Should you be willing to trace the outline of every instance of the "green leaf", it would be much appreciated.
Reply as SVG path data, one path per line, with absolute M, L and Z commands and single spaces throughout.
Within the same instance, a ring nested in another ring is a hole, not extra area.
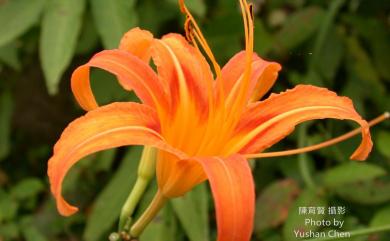
M 344 47 L 341 39 L 339 35 L 336 31 L 336 29 L 332 28 L 327 36 L 321 49 L 318 55 L 318 59 L 314 64 L 319 73 L 328 81 L 334 80 L 337 70 L 339 69 L 344 52 Z
M 111 103 L 115 101 L 134 101 L 136 98 L 134 92 L 131 92 L 124 90 L 117 80 L 115 76 L 105 71 L 98 69 L 91 69 L 91 83 L 92 89 L 98 103 L 103 104 Z
M 209 240 L 208 203 L 208 196 L 207 189 L 205 184 L 201 184 L 188 193 L 183 197 L 176 198 L 171 201 L 174 210 L 184 230 L 190 241 L 205 241 Z
M 13 109 L 13 100 L 11 94 L 7 91 L 6 91 L 0 94 L 0 150 L 0 161 L 5 158 L 8 154 L 10 149 L 11 144 L 10 141 L 11 125 L 11 121 Z
M 182 241 L 180 233 L 178 233 L 177 226 L 178 226 L 176 216 L 170 202 L 167 202 L 164 206 L 147 226 L 140 237 L 140 241 L 160 241 L 173 240 Z M 138 207 L 136 211 L 135 220 L 137 220 L 145 211 L 148 207 L 151 202 L 157 191 L 157 184 L 154 179 L 150 184 L 140 202 Z
M 96 241 L 105 239 L 101 237 L 108 232 L 114 230 L 110 230 L 113 226 L 119 217 L 121 209 L 137 177 L 137 171 L 138 161 L 141 155 L 141 149 L 138 147 L 132 147 L 123 159 L 120 167 L 111 180 L 96 199 L 93 210 L 92 211 L 88 218 L 87 223 L 83 236 L 85 241 Z
M 383 84 L 380 80 L 379 76 L 376 70 L 373 65 L 373 62 L 368 54 L 359 41 L 356 37 L 348 37 L 345 39 L 347 45 L 348 55 L 347 62 L 349 66 L 350 70 L 349 70 L 351 75 L 355 75 L 360 81 L 364 86 L 366 88 L 370 90 L 369 95 L 374 91 L 378 94 L 376 96 L 384 95 L 385 89 Z
M 134 11 L 135 0 L 113 0 L 109 1 L 105 0 L 90 0 L 93 15 L 95 24 L 98 32 L 102 40 L 103 44 L 106 49 L 112 49 L 117 47 L 122 36 L 131 28 L 136 26 L 137 19 L 135 9 Z
M 389 158 L 390 158 L 390 150 L 389 146 L 390 140 L 390 132 L 383 130 L 377 135 L 377 146 L 379 151 L 385 156 Z
M 324 16 L 324 11 L 320 8 L 314 6 L 305 8 L 297 12 L 292 14 L 285 22 L 286 23 L 283 27 L 275 36 L 274 49 L 277 51 L 287 51 L 296 47 L 305 41 L 315 33 L 320 25 Z
M 26 198 L 32 197 L 40 193 L 45 188 L 43 183 L 40 179 L 32 177 L 25 177 L 10 190 L 11 195 L 15 198 L 19 200 L 28 199 Z
M 344 199 L 356 203 L 369 205 L 378 204 L 390 201 L 390 181 L 380 180 L 369 180 L 369 181 L 353 183 L 339 186 L 334 188 L 335 192 Z
M 370 226 L 373 227 L 388 225 L 390 225 L 390 206 L 387 206 L 381 209 L 377 212 L 375 214 L 370 223 Z
M 300 191 L 298 184 L 292 179 L 286 179 L 279 181 L 275 182 L 266 187 L 261 193 L 256 202 L 255 230 L 256 234 L 260 235 L 260 233 L 266 229 L 277 226 L 281 224 L 287 219 L 288 211 L 292 203 L 298 195 Z
M 176 229 L 177 221 L 171 206 L 167 204 L 156 216 L 152 221 L 146 228 L 140 237 L 140 241 L 157 241 L 176 240 L 180 240 L 177 238 Z
M 185 3 L 191 13 L 195 15 L 200 17 L 204 17 L 206 13 L 206 8 L 205 1 L 203 0 L 186 0 Z M 169 3 L 174 5 L 174 6 L 178 11 L 179 7 L 178 2 L 177 0 L 169 0 Z
M 166 23 L 177 15 L 177 5 L 170 4 L 169 2 L 164 1 L 146 0 L 142 0 L 144 1 L 139 1 L 137 7 L 137 11 L 143 14 L 139 14 L 139 26 L 143 26 L 143 28 L 148 30 L 155 34 L 160 33 L 163 27 Z M 164 15 L 159 13 L 164 12 Z
M 306 232 L 310 231 L 310 230 L 314 232 L 320 228 L 317 226 L 305 225 L 305 219 L 311 219 L 315 221 L 320 220 L 324 220 L 327 212 L 326 211 L 324 215 L 320 214 L 299 214 L 299 207 L 324 207 L 327 211 L 327 200 L 323 197 L 318 194 L 313 190 L 306 190 L 301 193 L 299 197 L 290 208 L 288 213 L 288 217 L 283 227 L 283 232 L 284 240 L 290 240 L 288 241 L 297 240 L 301 239 L 296 237 L 294 231 Z
M 0 46 L 8 43 L 18 37 L 36 23 L 42 11 L 45 4 L 45 0 L 9 0 L 0 2 L 0 21 L 1 25 L 0 32 Z
M 206 6 L 204 0 L 187 0 L 186 3 L 190 11 L 196 15 L 201 16 L 199 17 L 204 17 L 206 13 Z M 177 5 L 177 0 L 176 3 Z
M 75 52 L 76 55 L 78 55 L 90 53 L 95 50 L 98 46 L 99 42 L 99 36 L 98 34 L 90 13 L 88 12 L 84 15 L 84 20 L 82 28 L 80 35 Z
M 62 75 L 70 63 L 74 53 L 82 22 L 82 17 L 85 6 L 85 0 L 58 0 L 56 1 L 51 1 L 44 15 L 40 39 L 40 54 L 41 62 L 46 81 L 46 85 L 50 94 L 56 94 L 58 90 L 58 86 Z
M 273 41 L 273 37 L 268 31 L 265 26 L 264 22 L 260 19 L 256 18 L 254 22 L 255 27 L 254 38 L 255 39 L 254 48 L 255 52 L 259 54 L 261 56 L 265 56 L 272 48 Z
M 313 53 L 312 57 L 309 60 L 309 72 L 312 71 L 314 66 L 318 65 L 325 64 L 324 63 L 320 61 L 320 58 L 323 53 L 321 52 L 324 48 L 326 43 L 327 43 L 327 37 L 333 37 L 331 30 L 335 27 L 333 23 L 336 16 L 340 9 L 343 5 L 345 2 L 345 0 L 335 0 L 331 2 L 330 1 L 329 7 L 325 14 L 324 18 L 319 27 L 320 28 L 318 33 L 314 42 Z M 333 48 L 331 52 L 333 52 L 338 51 L 334 49 Z
M 47 241 L 48 239 L 36 228 L 32 219 L 30 216 L 23 218 L 20 223 L 21 229 L 22 234 L 26 241 Z
M 66 230 L 71 227 L 78 225 L 83 221 L 83 227 L 85 224 L 85 217 L 82 211 L 76 214 L 69 217 L 65 218 L 59 214 L 56 205 L 54 198 L 50 198 L 52 197 L 42 200 L 41 198 L 38 206 L 37 204 L 34 214 L 31 218 L 34 225 L 37 229 L 47 237 L 51 237 L 50 240 L 55 240 L 54 237 L 59 234 L 63 234 L 65 229 Z
M 15 218 L 19 207 L 18 203 L 9 195 L 7 194 L 5 194 L 0 196 L 0 223 L 2 223 L 4 221 L 13 220 L 11 219 Z
M 344 164 L 339 165 L 324 172 L 322 179 L 324 185 L 328 187 L 336 187 L 340 185 L 357 182 L 362 181 L 371 180 L 378 177 L 385 175 L 386 171 L 382 168 L 376 165 L 365 163 L 349 162 Z
M 300 181 L 302 180 L 302 177 L 300 172 L 297 158 L 294 156 L 286 156 L 283 160 L 282 162 L 275 161 L 278 159 L 274 157 L 275 163 L 278 167 L 278 169 L 282 174 L 283 175 L 289 178 L 291 178 Z
M 390 225 L 390 205 L 388 205 L 377 211 L 373 217 L 370 222 L 370 227 L 375 228 L 377 228 Z M 390 232 L 379 232 L 374 236 L 376 241 L 388 241 L 390 237 Z
M 209 42 L 211 48 L 220 63 L 226 62 L 239 51 L 242 49 L 241 41 L 241 37 L 243 37 L 242 31 L 243 31 L 242 21 L 240 15 L 236 12 L 227 12 L 229 13 L 218 15 L 204 27 L 206 38 Z
M 390 81 L 390 68 L 387 67 L 390 62 L 390 55 L 388 54 L 390 50 L 390 46 L 389 41 L 390 35 L 384 22 L 377 18 L 368 18 L 365 16 L 360 16 L 353 14 L 355 15 L 347 15 L 343 18 L 356 29 L 358 34 L 366 40 L 370 46 L 373 58 L 375 62 L 375 67 L 385 80 Z
M 9 43 L 0 47 L 0 62 L 2 62 L 11 67 L 15 70 L 20 70 L 21 66 L 20 60 L 18 54 L 19 48 L 17 44 L 13 42 Z
M 5 223 L 0 225 L 0 237 L 3 238 L 5 239 L 3 240 L 17 240 L 18 234 L 19 236 L 19 228 L 17 224 L 12 222 L 10 223 Z
M 97 171 L 108 171 L 110 168 L 112 164 L 115 159 L 117 151 L 117 149 L 110 149 L 105 151 L 97 153 L 97 155 L 94 161 L 94 164 L 90 167 Z
M 234 13 L 238 13 L 237 8 L 237 2 L 235 1 L 217 1 L 217 6 L 218 12 L 225 14 L 230 12 L 231 13 L 236 12 Z

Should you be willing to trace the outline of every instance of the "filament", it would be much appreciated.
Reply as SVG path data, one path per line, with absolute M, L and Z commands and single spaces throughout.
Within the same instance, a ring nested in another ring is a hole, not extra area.
M 179 3 L 181 11 L 185 14 L 187 18 L 185 22 L 184 28 L 185 28 L 187 40 L 195 44 L 196 46 L 196 41 L 194 41 L 194 36 L 201 46 L 212 63 L 215 71 L 216 76 L 219 77 L 221 76 L 221 69 L 216 60 L 207 42 L 200 29 L 192 15 L 186 6 L 184 0 L 179 0 Z

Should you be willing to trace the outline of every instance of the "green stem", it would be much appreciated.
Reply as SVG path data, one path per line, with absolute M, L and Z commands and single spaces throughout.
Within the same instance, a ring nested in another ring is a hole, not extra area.
M 149 182 L 148 180 L 143 180 L 145 179 L 138 178 L 135 184 L 122 209 L 120 217 L 119 225 L 119 229 L 122 230 L 129 230 L 132 220 L 132 216 L 137 205 L 139 201 L 143 195 Z
M 384 226 L 383 226 L 368 228 L 352 231 L 347 231 L 344 233 L 348 233 L 351 235 L 348 237 L 329 237 L 321 238 L 307 239 L 303 241 L 318 241 L 337 240 L 346 239 L 358 236 L 373 234 L 380 233 L 378 232 L 390 231 L 390 225 L 386 225 Z
M 138 169 L 138 176 L 135 185 L 129 195 L 123 207 L 120 215 L 119 226 L 119 231 L 128 231 L 130 227 L 132 221 L 132 217 L 133 213 L 144 193 L 150 181 L 155 175 L 156 155 L 156 149 L 152 147 L 145 146 L 142 155 Z
M 157 191 L 157 192 L 148 208 L 145 211 L 142 215 L 131 228 L 130 230 L 130 234 L 132 238 L 136 238 L 140 236 L 143 231 L 146 227 L 153 219 L 164 205 L 168 199 L 159 191 Z
M 298 160 L 299 168 L 301 175 L 307 187 L 311 189 L 315 189 L 316 185 L 312 177 L 311 172 L 309 165 L 309 159 L 308 161 L 307 156 L 304 152 L 298 156 Z M 299 127 L 298 136 L 298 146 L 300 147 L 305 146 L 306 132 L 307 126 L 304 124 Z

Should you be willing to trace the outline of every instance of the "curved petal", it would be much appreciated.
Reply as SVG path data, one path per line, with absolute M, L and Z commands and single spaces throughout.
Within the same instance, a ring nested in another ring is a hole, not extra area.
M 178 197 L 183 195 L 190 190 L 195 186 L 206 179 L 206 177 L 202 167 L 196 160 L 190 159 L 180 159 L 176 156 L 166 152 L 160 151 L 158 156 L 156 170 L 157 178 L 157 182 L 160 190 L 165 196 L 169 198 Z
M 281 65 L 277 63 L 273 62 L 268 62 L 261 59 L 257 61 L 254 61 L 252 68 L 253 68 L 252 81 L 254 85 L 253 93 L 252 91 L 250 94 L 250 101 L 256 101 L 262 98 L 273 86 L 278 77 L 278 73 L 281 69 Z
M 341 119 L 348 119 L 356 122 L 362 127 L 362 141 L 360 145 L 351 157 L 352 159 L 363 160 L 367 157 L 372 147 L 372 143 L 368 125 L 355 110 L 352 101 L 346 97 L 340 97 L 335 93 L 323 88 L 316 87 L 308 85 L 301 85 L 280 94 L 272 95 L 266 100 L 252 104 L 243 115 L 241 120 L 236 130 L 236 135 L 228 146 L 234 150 L 244 153 L 257 153 L 271 146 L 292 132 L 297 124 L 308 120 L 328 118 Z
M 175 34 L 170 34 L 163 37 L 162 40 L 155 40 L 152 49 L 152 57 L 157 67 L 161 81 L 168 84 L 171 104 L 169 122 L 162 122 L 162 132 L 167 141 L 172 145 L 188 153 L 195 153 L 196 146 L 188 144 L 187 137 L 191 136 L 193 142 L 197 143 L 201 141 L 204 132 L 206 128 L 206 119 L 209 113 L 209 108 L 212 102 L 212 76 L 211 71 L 206 61 L 198 50 L 191 46 L 181 35 Z
M 130 30 L 124 34 L 121 40 L 119 45 L 119 49 L 128 52 L 144 61 L 144 62 L 148 64 L 150 60 L 151 54 L 151 46 L 153 42 L 154 39 L 153 34 L 146 30 L 143 30 L 138 27 L 137 27 Z M 125 82 L 125 80 L 123 80 L 119 79 L 119 82 Z
M 224 159 L 218 157 L 198 158 L 206 173 L 210 184 L 214 199 L 216 212 L 218 233 L 218 241 L 249 241 L 252 233 L 254 218 L 255 197 L 254 186 L 251 170 L 246 159 L 240 155 L 234 155 Z
M 170 88 L 171 98 L 174 99 L 173 104 L 178 104 L 177 101 L 184 101 L 185 98 L 192 98 L 195 104 L 201 109 L 207 108 L 208 98 L 210 96 L 212 87 L 213 80 L 212 73 L 208 64 L 200 52 L 188 43 L 184 37 L 178 34 L 168 34 L 161 39 L 161 41 L 155 41 L 153 52 L 153 59 L 158 69 L 158 73 L 163 80 L 168 83 Z
M 259 99 L 265 95 L 270 89 L 274 84 L 276 80 L 281 67 L 278 63 L 264 60 L 254 53 L 252 57 L 253 58 L 252 67 L 251 81 L 251 85 L 248 92 L 248 99 L 254 101 Z M 234 98 L 238 93 L 238 88 L 245 70 L 246 51 L 241 51 L 230 59 L 228 63 L 223 67 L 221 79 L 217 79 L 217 85 L 221 85 L 224 92 L 224 96 L 231 96 L 230 99 L 234 99 Z M 219 90 L 218 86 L 216 90 Z
M 153 35 L 149 31 L 143 30 L 137 27 L 130 30 L 126 33 L 125 33 L 120 42 L 119 49 L 124 50 L 138 57 L 144 61 L 149 62 L 151 56 L 150 49 L 153 42 Z
M 84 116 L 74 121 L 65 129 L 60 138 L 54 147 L 54 153 L 48 163 L 48 174 L 52 192 L 56 200 L 58 209 L 61 214 L 67 216 L 76 212 L 77 208 L 70 205 L 63 198 L 61 193 L 63 180 L 66 174 L 71 167 L 82 158 L 95 152 L 111 148 L 128 145 L 143 145 L 154 146 L 183 158 L 184 154 L 174 149 L 164 142 L 162 138 L 159 134 L 159 123 L 155 111 L 151 108 L 145 105 L 133 103 L 116 103 L 101 107 L 89 112 Z
M 166 108 L 167 98 L 161 83 L 152 69 L 144 62 L 137 57 L 123 50 L 105 50 L 95 55 L 88 63 L 77 68 L 72 74 L 71 83 L 72 90 L 75 97 L 84 110 L 91 110 L 97 108 L 98 104 L 97 104 L 91 89 L 89 75 L 90 67 L 95 67 L 103 69 L 117 76 L 121 85 L 127 90 L 134 90 L 137 95 L 144 103 L 153 107 L 159 107 Z

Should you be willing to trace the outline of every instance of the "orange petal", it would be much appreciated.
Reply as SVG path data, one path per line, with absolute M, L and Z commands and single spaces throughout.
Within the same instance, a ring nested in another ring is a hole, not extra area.
M 152 56 L 158 71 L 160 79 L 169 86 L 171 105 L 170 119 L 166 124 L 162 123 L 162 130 L 164 136 L 171 145 L 183 150 L 187 153 L 195 153 L 197 146 L 191 145 L 188 141 L 188 136 L 192 136 L 192 142 L 197 143 L 201 141 L 204 130 L 206 126 L 205 121 L 209 113 L 209 108 L 212 102 L 212 87 L 213 79 L 212 74 L 207 62 L 198 50 L 188 44 L 188 42 L 181 35 L 175 34 L 170 34 L 163 37 L 162 40 L 155 40 L 152 50 Z
M 180 159 L 176 156 L 166 152 L 160 151 L 158 156 L 157 163 L 157 178 L 159 189 L 164 195 L 169 198 L 178 197 L 183 195 L 190 190 L 195 186 L 206 179 L 202 166 L 196 160 L 190 159 L 185 159 L 187 160 Z
M 308 85 L 300 85 L 292 89 L 280 94 L 273 94 L 266 100 L 252 104 L 243 115 L 241 120 L 236 130 L 236 135 L 230 144 L 231 150 L 236 150 L 242 153 L 257 153 L 271 146 L 282 139 L 294 130 L 295 126 L 300 123 L 308 120 L 328 118 L 353 120 L 361 126 L 362 130 L 362 141 L 360 145 L 351 157 L 353 159 L 362 160 L 366 159 L 372 148 L 372 143 L 368 125 L 355 110 L 352 101 L 346 97 L 340 97 L 335 93 L 323 88 L 316 87 Z
M 159 123 L 155 111 L 151 108 L 145 105 L 133 103 L 116 103 L 101 107 L 89 112 L 84 116 L 74 121 L 65 129 L 60 138 L 54 147 L 54 153 L 48 163 L 48 173 L 52 192 L 56 200 L 59 212 L 63 215 L 68 216 L 76 212 L 77 208 L 67 203 L 63 198 L 61 193 L 63 180 L 67 172 L 74 164 L 87 155 L 103 150 L 128 145 L 143 145 L 154 146 L 182 157 L 182 153 L 175 150 L 165 143 L 159 133 Z
M 167 97 L 164 91 L 161 83 L 152 69 L 145 63 L 137 57 L 125 51 L 119 50 L 106 50 L 97 54 L 86 64 L 79 67 L 73 72 L 71 80 L 71 85 L 74 95 L 81 107 L 87 110 L 91 110 L 97 108 L 97 104 L 91 89 L 89 75 L 90 67 L 97 67 L 105 70 L 117 76 L 121 85 L 127 90 L 134 90 L 138 97 L 146 104 L 155 107 L 164 106 L 167 102 Z
M 225 159 L 219 157 L 199 158 L 198 160 L 202 165 L 210 183 L 214 199 L 216 212 L 218 233 L 218 241 L 249 241 L 252 233 L 254 218 L 255 196 L 254 189 L 254 185 L 250 168 L 246 159 L 240 155 L 234 155 Z
M 144 30 L 139 29 L 141 28 L 136 27 L 125 33 L 120 42 L 119 49 L 127 51 L 132 54 L 138 57 L 146 62 L 149 62 L 151 54 L 150 52 L 150 48 L 153 42 L 153 36 L 151 32 Z
M 253 92 L 248 95 L 252 96 L 250 97 L 250 101 L 256 101 L 262 98 L 273 86 L 278 77 L 278 73 L 281 69 L 281 67 L 278 63 L 272 62 L 268 62 L 261 59 L 260 60 L 254 61 L 253 66 L 252 82 L 254 86 Z
M 278 63 L 265 61 L 256 54 L 251 55 L 253 59 L 252 66 L 251 81 L 249 90 L 248 91 L 248 99 L 251 99 L 252 101 L 257 100 L 264 96 L 268 92 L 275 82 L 281 67 Z M 217 85 L 221 85 L 224 92 L 224 96 L 230 96 L 231 101 L 232 99 L 233 101 L 238 94 L 239 87 L 245 71 L 245 61 L 247 56 L 245 51 L 241 51 L 241 52 L 232 57 L 228 63 L 223 67 L 222 72 L 222 78 L 217 80 Z M 217 90 L 219 89 L 217 86 Z
M 209 65 L 200 52 L 188 43 L 184 37 L 178 34 L 168 34 L 162 38 L 162 41 L 156 41 L 153 57 L 161 78 L 168 82 L 170 87 L 171 98 L 175 99 L 187 97 L 192 98 L 201 109 L 206 107 L 208 103 L 208 98 L 211 93 L 213 78 Z M 181 79 L 181 73 L 183 78 Z

